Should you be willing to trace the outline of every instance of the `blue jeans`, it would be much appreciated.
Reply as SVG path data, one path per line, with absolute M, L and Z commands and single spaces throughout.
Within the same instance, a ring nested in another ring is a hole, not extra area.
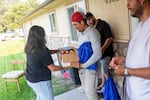
M 52 85 L 50 80 L 46 81 L 44 81 L 33 83 L 32 83 L 28 81 L 27 82 L 27 83 L 34 91 L 36 95 L 36 100 L 54 100 L 53 90 Z

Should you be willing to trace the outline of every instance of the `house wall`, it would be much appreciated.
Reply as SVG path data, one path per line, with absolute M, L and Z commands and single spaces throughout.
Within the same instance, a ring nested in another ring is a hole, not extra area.
M 88 10 L 92 12 L 97 18 L 100 18 L 108 22 L 114 35 L 114 40 L 117 41 L 122 41 L 120 42 L 124 41 L 125 42 L 129 40 L 129 35 L 130 37 L 129 33 L 130 29 L 129 30 L 129 25 L 128 10 L 126 6 L 127 2 L 127 0 L 88 0 L 89 2 Z M 107 1 L 109 2 L 106 2 Z
M 40 15 L 33 19 L 25 23 L 24 26 L 25 32 L 27 33 L 26 36 L 27 38 L 29 30 L 31 26 L 36 25 L 42 26 L 45 30 L 46 33 L 47 45 L 50 49 L 54 49 L 66 46 L 68 46 L 70 42 L 69 41 L 69 32 L 70 32 L 68 24 L 68 20 L 67 17 L 68 19 L 67 12 L 65 6 L 66 5 L 62 5 L 58 7 L 54 10 L 43 13 L 45 14 Z M 57 26 L 58 32 L 54 34 L 51 32 L 50 27 L 50 23 L 48 15 L 53 12 L 54 12 L 56 15 Z
M 69 24 L 67 12 L 66 7 L 65 5 L 62 5 L 60 6 L 55 10 L 56 14 L 56 18 L 57 22 L 59 35 L 64 36 L 68 36 L 70 33 Z
M 35 17 L 37 18 L 32 19 L 24 24 L 24 29 L 26 33 L 26 38 L 27 38 L 29 30 L 31 26 L 36 25 L 42 26 L 45 30 L 46 31 L 46 35 L 48 35 L 50 32 L 49 27 L 50 29 L 50 24 L 48 22 L 49 19 L 48 18 L 46 12 L 45 14 Z
M 126 6 L 127 4 L 127 0 L 88 0 L 88 11 L 92 12 L 96 17 L 97 18 L 99 18 L 106 21 L 110 26 L 113 33 L 113 38 L 114 44 L 113 42 L 115 54 L 116 56 L 121 55 L 126 55 L 127 50 L 128 46 L 128 42 L 130 39 L 130 24 L 128 10 Z

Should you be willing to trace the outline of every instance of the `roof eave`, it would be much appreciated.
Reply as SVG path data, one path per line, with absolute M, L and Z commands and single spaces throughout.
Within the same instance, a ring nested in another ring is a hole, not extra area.
M 39 11 L 41 9 L 48 5 L 53 1 L 55 0 L 47 0 L 44 2 L 36 8 L 34 9 L 20 20 L 21 23 L 25 22 L 26 18 L 27 18 L 32 15 Z

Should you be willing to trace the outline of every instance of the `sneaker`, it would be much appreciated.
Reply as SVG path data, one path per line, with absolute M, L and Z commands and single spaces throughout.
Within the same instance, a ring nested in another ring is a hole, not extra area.
M 100 88 L 102 89 L 97 89 L 97 93 L 101 93 L 100 94 L 104 92 L 104 88 Z
M 80 92 L 85 92 L 82 86 L 81 86 L 78 88 Z

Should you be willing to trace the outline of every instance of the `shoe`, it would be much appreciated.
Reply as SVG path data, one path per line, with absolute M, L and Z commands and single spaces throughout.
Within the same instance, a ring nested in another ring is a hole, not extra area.
M 104 88 L 100 88 L 102 89 L 97 89 L 97 93 L 101 93 L 100 94 L 104 92 Z
M 82 86 L 81 85 L 78 89 L 81 91 L 79 92 L 85 92 Z

